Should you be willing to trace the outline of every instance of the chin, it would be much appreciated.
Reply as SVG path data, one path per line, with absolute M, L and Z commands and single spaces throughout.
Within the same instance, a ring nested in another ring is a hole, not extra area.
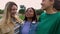
M 42 9 L 45 10 L 47 9 Z
M 45 10 L 45 8 L 43 7 L 40 8 L 43 10 Z
M 42 10 L 46 10 L 46 8 L 42 8 Z
M 47 10 L 44 8 L 42 8 L 42 10 Z

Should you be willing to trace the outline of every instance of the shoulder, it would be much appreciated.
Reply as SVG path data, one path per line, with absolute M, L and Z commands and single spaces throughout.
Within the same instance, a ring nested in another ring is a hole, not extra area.
M 25 20 L 24 22 L 23 20 L 21 24 L 24 24 Z
M 56 15 L 58 23 L 60 23 L 60 13 L 59 11 Z
M 36 21 L 32 21 L 32 24 L 36 24 L 37 22 Z
M 30 24 L 34 27 L 35 25 L 36 27 L 38 23 L 35 21 L 34 21 Z
M 26 22 L 24 21 L 22 21 L 21 24 L 21 26 Z
M 38 21 L 40 21 L 41 18 L 45 16 L 46 13 L 44 11 L 39 17 Z
M 60 13 L 59 11 L 58 18 L 60 22 Z
M 42 16 L 46 14 L 46 12 L 44 12 L 40 15 Z
M 60 12 L 58 12 L 59 18 L 60 16 Z
M 41 17 L 45 17 L 46 13 L 44 11 L 39 17 L 40 20 Z
M 58 15 L 57 15 L 60 20 L 60 12 L 58 12 Z

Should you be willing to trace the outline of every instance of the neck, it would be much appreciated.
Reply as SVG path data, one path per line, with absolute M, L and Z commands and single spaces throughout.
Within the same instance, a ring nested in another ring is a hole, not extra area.
M 31 18 L 27 18 L 28 21 L 32 21 L 32 19 Z
M 49 14 L 57 13 L 56 12 L 56 10 L 55 9 L 50 7 L 49 9 L 46 9 L 46 13 Z

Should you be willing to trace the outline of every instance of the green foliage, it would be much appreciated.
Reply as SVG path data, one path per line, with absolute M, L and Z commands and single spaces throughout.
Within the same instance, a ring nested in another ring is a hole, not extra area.
M 19 12 L 20 14 L 24 14 L 24 13 L 26 9 L 27 8 L 23 5 L 20 5 L 20 9 Z
M 4 10 L 1 10 L 0 8 L 0 14 L 3 14 Z
M 44 11 L 40 9 L 37 9 L 36 11 L 37 15 L 42 15 L 40 14 L 44 12 Z
M 19 12 L 20 14 L 24 14 L 25 10 L 24 9 L 20 9 Z
M 25 8 L 25 6 L 24 5 L 20 5 L 20 8 Z
M 23 20 L 24 20 L 24 15 L 20 15 L 19 18 Z
M 0 16 L 0 20 L 2 17 L 3 16 Z

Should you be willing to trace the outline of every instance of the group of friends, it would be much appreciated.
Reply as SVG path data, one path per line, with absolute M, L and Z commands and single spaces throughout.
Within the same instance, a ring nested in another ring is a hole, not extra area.
M 40 15 L 38 19 L 37 18 L 36 12 L 34 8 L 31 7 L 27 8 L 24 15 L 25 15 L 24 18 L 24 20 L 20 19 L 17 13 L 18 7 L 16 3 L 14 2 L 7 2 L 7 4 L 5 5 L 3 17 L 0 19 L 0 34 L 60 34 L 60 0 L 42 0 L 41 6 L 42 5 L 41 9 L 47 12 L 44 12 Z M 39 0 L 37 0 L 37 1 L 38 1 Z

